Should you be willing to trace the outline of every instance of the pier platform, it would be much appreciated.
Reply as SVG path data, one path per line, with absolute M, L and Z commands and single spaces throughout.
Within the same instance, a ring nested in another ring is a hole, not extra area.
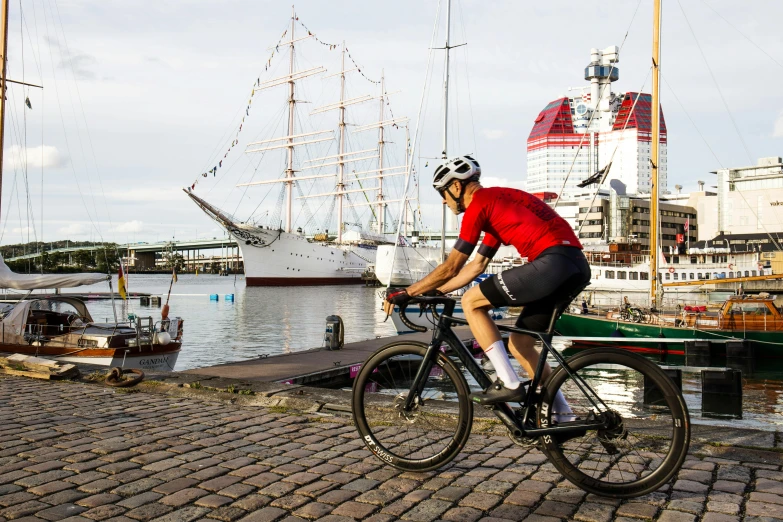
M 324 348 L 316 348 L 287 354 L 283 354 L 193 369 L 178 373 L 207 376 L 218 378 L 230 378 L 250 381 L 273 382 L 307 385 L 338 385 L 343 379 L 349 386 L 351 367 L 362 363 L 377 349 L 391 342 L 407 340 L 428 343 L 433 334 L 429 332 L 417 333 L 371 339 L 345 344 L 341 350 L 331 351 Z M 458 327 L 453 329 L 461 340 L 465 341 L 474 338 L 468 327 Z

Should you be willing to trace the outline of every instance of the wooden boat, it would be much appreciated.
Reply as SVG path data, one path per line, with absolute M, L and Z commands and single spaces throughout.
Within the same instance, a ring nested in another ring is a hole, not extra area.
M 115 366 L 157 371 L 172 371 L 182 345 L 183 320 L 179 317 L 155 322 L 152 317 L 135 317 L 127 322 L 115 322 L 99 323 L 94 321 L 82 300 L 74 296 L 51 295 L 29 298 L 31 291 L 55 288 L 71 288 L 110 280 L 109 275 L 88 273 L 74 274 L 19 274 L 12 272 L 0 256 L 0 288 L 27 291 L 27 299 L 0 304 L 0 356 L 16 353 L 54 359 L 72 363 L 79 362 L 103 366 Z
M 0 308 L 0 355 L 16 353 L 48 358 L 73 363 L 77 362 L 110 367 L 138 368 L 153 371 L 173 371 L 182 344 L 183 322 L 181 317 L 155 323 L 152 318 L 138 318 L 126 323 L 102 323 L 94 322 L 83 301 L 71 297 L 60 296 L 26 300 Z

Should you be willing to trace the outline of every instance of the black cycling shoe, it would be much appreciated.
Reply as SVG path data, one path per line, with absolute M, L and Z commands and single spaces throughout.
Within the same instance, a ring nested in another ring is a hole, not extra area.
M 484 391 L 470 394 L 470 400 L 481 405 L 489 405 L 508 402 L 521 402 L 524 398 L 526 394 L 526 388 L 521 384 L 515 389 L 506 388 L 501 380 L 498 379 Z

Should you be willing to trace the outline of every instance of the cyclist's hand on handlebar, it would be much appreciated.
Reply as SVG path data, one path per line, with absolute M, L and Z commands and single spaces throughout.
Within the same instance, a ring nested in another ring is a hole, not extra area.
M 441 291 L 438 289 L 434 289 L 426 292 L 422 294 L 423 296 L 432 297 L 438 297 L 446 295 Z
M 386 297 L 383 304 L 384 311 L 386 312 L 387 317 L 392 313 L 395 305 L 402 307 L 406 305 L 410 301 L 411 297 L 405 288 L 389 288 L 386 293 Z

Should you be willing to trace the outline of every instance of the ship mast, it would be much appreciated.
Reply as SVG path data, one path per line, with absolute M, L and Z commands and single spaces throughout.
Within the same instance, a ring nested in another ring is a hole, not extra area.
M 656 308 L 658 304 L 658 225 L 659 213 L 658 209 L 659 197 L 658 169 L 659 165 L 660 117 L 659 83 L 660 61 L 660 34 L 661 0 L 654 0 L 653 42 L 652 57 L 653 64 L 652 79 L 652 96 L 651 113 L 652 132 L 651 155 L 651 200 L 650 209 L 651 213 L 650 244 L 650 265 L 651 275 L 650 279 L 651 285 L 650 291 L 651 307 Z
M 407 165 L 409 161 L 410 147 L 410 141 L 409 128 L 407 124 L 405 127 L 405 164 Z M 404 232 L 404 237 L 408 236 L 407 208 L 407 202 L 403 197 L 403 209 L 402 213 Z M 415 214 L 414 216 L 414 228 L 415 226 Z
M 293 226 L 292 217 L 293 183 L 297 180 L 336 178 L 335 190 L 326 193 L 301 195 L 298 199 L 319 198 L 329 196 L 337 196 L 338 230 L 336 236 L 337 244 L 343 241 L 343 217 L 345 205 L 344 196 L 349 193 L 364 193 L 378 189 L 380 194 L 376 199 L 354 204 L 351 206 L 368 205 L 383 209 L 388 203 L 399 201 L 384 199 L 382 191 L 384 177 L 405 175 L 400 170 L 408 166 L 383 166 L 383 149 L 385 141 L 383 126 L 404 124 L 408 118 L 394 118 L 383 121 L 383 104 L 390 93 L 385 92 L 385 80 L 381 80 L 381 121 L 357 127 L 352 133 L 370 131 L 380 127 L 380 149 L 370 149 L 346 152 L 346 107 L 378 99 L 371 94 L 346 99 L 346 72 L 361 71 L 358 66 L 350 69 L 345 69 L 345 56 L 348 52 L 344 41 L 342 45 L 341 68 L 339 72 L 322 78 L 340 77 L 340 100 L 314 109 L 310 116 L 334 110 L 339 110 L 339 121 L 338 154 L 304 160 L 298 169 L 294 171 L 293 158 L 294 147 L 334 140 L 333 130 L 295 134 L 295 98 L 294 83 L 304 78 L 325 72 L 325 68 L 321 66 L 294 72 L 294 43 L 313 37 L 312 33 L 296 39 L 293 34 L 296 17 L 292 10 L 291 40 L 280 45 L 290 45 L 291 52 L 289 74 L 261 82 L 256 90 L 262 90 L 289 83 L 288 111 L 288 131 L 286 136 L 248 143 L 247 153 L 253 153 L 286 149 L 287 161 L 285 176 L 277 179 L 256 181 L 236 184 L 240 187 L 281 183 L 285 183 L 286 215 L 285 231 L 290 233 Z M 358 182 L 379 179 L 379 186 L 345 190 L 345 163 L 379 159 L 379 169 L 352 172 Z M 294 173 L 314 169 L 321 169 L 330 166 L 337 166 L 337 173 L 295 176 Z M 367 153 L 377 153 L 370 156 L 360 156 Z M 383 228 L 383 217 L 378 224 Z M 325 134 L 333 136 L 317 137 Z
M 444 48 L 445 50 L 445 59 L 443 87 L 444 105 L 443 134 L 443 141 L 442 158 L 444 162 L 447 160 L 448 132 L 449 85 L 450 33 L 450 22 L 451 0 L 447 0 L 446 13 L 446 39 Z M 442 209 L 441 244 L 441 264 L 446 259 L 445 250 L 447 207 L 444 203 Z
M 342 243 L 343 226 L 343 205 L 344 179 L 345 127 L 345 57 L 346 51 L 345 40 L 342 44 L 341 71 L 340 78 L 341 79 L 340 88 L 339 129 L 339 158 L 336 191 L 338 212 L 337 219 L 338 232 L 337 233 L 337 243 Z
M 384 148 L 385 141 L 384 138 L 384 126 L 379 124 L 379 136 L 378 181 L 378 191 L 377 195 L 378 209 L 378 233 L 382 235 L 385 230 L 385 206 L 383 201 L 384 197 L 383 190 L 383 170 Z M 384 122 L 385 85 L 384 72 L 382 71 L 380 86 L 381 91 L 379 99 L 380 103 L 379 122 Z
M 0 14 L 1 18 L 0 23 L 2 26 L 2 38 L 0 38 L 0 54 L 2 61 L 0 81 L 0 205 L 2 201 L 2 175 L 4 143 L 4 127 L 5 105 L 7 62 L 8 19 L 8 15 L 9 9 L 8 0 L 2 0 L 1 10 Z
M 289 85 L 289 102 L 287 153 L 286 184 L 286 209 L 285 232 L 290 233 L 292 229 L 292 197 L 294 172 L 293 168 L 294 146 L 295 105 L 294 90 L 294 45 L 295 37 L 294 33 L 295 29 L 295 10 L 292 5 L 289 75 L 290 76 Z

